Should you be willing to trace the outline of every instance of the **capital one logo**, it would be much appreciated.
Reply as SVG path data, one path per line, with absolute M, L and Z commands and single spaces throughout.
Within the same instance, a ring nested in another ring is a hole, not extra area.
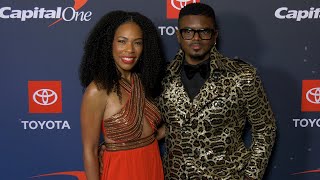
M 193 3 L 198 3 L 201 1 L 199 0 L 167 0 L 167 18 L 170 19 L 177 19 L 180 11 L 182 8 L 188 4 Z
M 72 0 L 74 1 L 74 3 L 73 7 L 64 7 L 66 8 L 58 7 L 49 9 L 41 7 L 35 7 L 32 9 L 17 9 L 13 7 L 0 7 L 0 19 L 17 19 L 21 21 L 26 21 L 32 19 L 57 19 L 49 25 L 49 27 L 63 20 L 66 21 L 90 21 L 91 19 L 92 12 L 90 11 L 85 12 L 83 11 L 77 11 L 80 9 L 86 4 L 88 0 Z
M 304 112 L 319 111 L 320 113 L 320 80 L 303 80 L 302 87 L 302 102 L 301 111 Z
M 307 19 L 318 19 L 320 18 L 319 13 L 320 15 L 320 8 L 317 8 L 311 7 L 308 9 L 301 10 L 301 9 L 298 10 L 290 9 L 287 7 L 281 7 L 277 9 L 274 14 L 275 14 L 275 17 L 279 19 L 291 19 L 299 22 L 299 21 Z
M 61 113 L 62 111 L 62 100 L 61 85 L 61 81 L 29 81 L 28 84 L 29 106 L 29 113 Z

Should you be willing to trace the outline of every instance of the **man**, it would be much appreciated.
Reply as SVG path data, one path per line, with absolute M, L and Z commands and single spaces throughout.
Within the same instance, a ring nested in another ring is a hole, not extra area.
M 215 46 L 218 34 L 214 11 L 210 6 L 200 3 L 186 5 L 180 12 L 178 23 L 177 38 L 181 48 L 176 55 L 174 60 L 169 65 L 166 76 L 163 82 L 163 92 L 159 99 L 159 106 L 166 125 L 165 141 L 166 147 L 166 152 L 163 158 L 166 179 L 209 179 L 226 180 L 251 179 L 258 180 L 262 179 L 275 139 L 276 129 L 274 116 L 262 86 L 261 81 L 254 67 L 240 60 L 229 59 L 218 52 Z M 246 120 L 252 125 L 252 144 L 250 148 L 246 148 L 242 138 Z

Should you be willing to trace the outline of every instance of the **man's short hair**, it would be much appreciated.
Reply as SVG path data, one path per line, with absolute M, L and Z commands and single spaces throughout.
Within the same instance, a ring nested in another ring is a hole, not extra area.
M 206 4 L 200 3 L 191 3 L 187 5 L 180 10 L 179 15 L 178 23 L 180 23 L 180 21 L 184 16 L 191 15 L 201 15 L 206 16 L 212 18 L 215 28 L 217 28 L 216 22 L 215 13 L 212 7 Z

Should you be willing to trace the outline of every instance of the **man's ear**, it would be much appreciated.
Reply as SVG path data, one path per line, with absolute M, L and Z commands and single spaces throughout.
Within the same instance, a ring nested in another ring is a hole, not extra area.
M 216 30 L 214 34 L 214 38 L 213 36 L 214 40 L 215 44 L 217 41 L 218 35 L 218 31 Z
M 177 38 L 178 43 L 180 44 L 181 38 L 182 38 L 180 33 L 178 28 L 175 33 Z

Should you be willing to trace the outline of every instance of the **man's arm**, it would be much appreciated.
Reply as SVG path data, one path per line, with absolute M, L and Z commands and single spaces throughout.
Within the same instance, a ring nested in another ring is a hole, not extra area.
M 256 73 L 255 71 L 245 75 L 243 79 L 242 88 L 247 100 L 247 105 L 246 105 L 248 121 L 249 121 L 252 127 L 252 143 L 251 148 L 252 154 L 247 165 L 245 169 L 245 176 L 252 179 L 257 180 L 262 179 L 264 173 L 267 166 L 274 142 L 275 142 L 276 130 L 275 118 L 263 87 L 260 77 Z

